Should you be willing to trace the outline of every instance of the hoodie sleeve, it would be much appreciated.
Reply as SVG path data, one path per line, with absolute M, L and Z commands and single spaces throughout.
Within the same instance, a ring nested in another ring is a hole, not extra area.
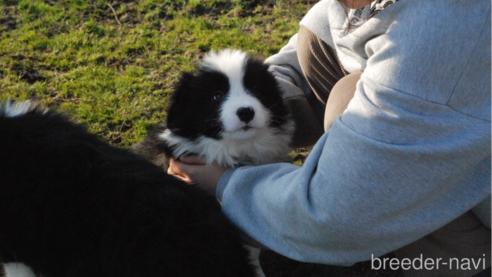
M 374 105 L 367 94 L 360 92 L 345 114 L 337 119 L 334 125 L 317 143 L 302 167 L 289 164 L 274 164 L 256 167 L 245 167 L 228 171 L 220 181 L 216 196 L 221 200 L 225 214 L 248 235 L 267 247 L 281 254 L 300 261 L 346 265 L 368 259 L 371 254 L 379 256 L 412 242 L 443 226 L 480 203 L 490 196 L 490 122 L 482 121 L 456 112 L 451 109 L 400 94 L 400 101 L 409 102 L 433 113 L 424 115 L 402 110 L 392 104 L 393 110 L 381 109 Z M 372 137 L 358 131 L 358 125 L 370 125 L 377 136 Z M 387 138 L 396 137 L 408 137 L 404 141 Z M 408 136 L 413 136 L 413 142 L 409 142 Z

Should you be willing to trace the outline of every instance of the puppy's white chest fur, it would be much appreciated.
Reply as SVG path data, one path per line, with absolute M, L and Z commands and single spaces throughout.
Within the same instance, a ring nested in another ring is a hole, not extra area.
M 208 164 L 215 162 L 222 166 L 229 167 L 233 167 L 239 165 L 259 165 L 277 162 L 281 162 L 285 160 L 285 156 L 290 150 L 289 144 L 291 140 L 291 134 L 294 129 L 294 123 L 290 122 L 284 129 L 283 132 L 276 132 L 270 129 L 266 129 L 256 130 L 252 136 L 246 139 L 238 139 L 234 138 L 234 134 L 229 134 L 225 133 L 223 139 L 219 140 L 202 136 L 195 140 L 190 140 L 179 136 L 173 133 L 168 129 L 158 136 L 167 142 L 170 146 L 174 148 L 174 155 L 178 157 L 184 154 L 192 153 L 204 156 Z

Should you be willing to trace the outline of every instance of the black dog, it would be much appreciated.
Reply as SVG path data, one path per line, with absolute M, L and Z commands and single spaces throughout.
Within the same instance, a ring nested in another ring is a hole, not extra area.
M 215 198 L 207 196 L 195 187 L 183 183 L 168 175 L 160 168 L 140 157 L 125 150 L 112 147 L 86 131 L 84 127 L 72 123 L 60 114 L 42 109 L 28 102 L 13 104 L 7 102 L 0 106 L 0 263 L 5 264 L 7 275 L 23 273 L 27 276 L 60 277 L 135 277 L 139 276 L 152 277 L 202 277 L 206 276 L 243 277 L 255 276 L 254 269 L 247 260 L 247 252 L 243 247 L 234 228 L 222 214 Z

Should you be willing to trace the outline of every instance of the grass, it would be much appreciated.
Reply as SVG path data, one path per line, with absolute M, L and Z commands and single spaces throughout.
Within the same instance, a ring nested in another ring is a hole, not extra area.
M 127 147 L 143 139 L 151 126 L 165 119 L 169 94 L 182 71 L 191 71 L 203 54 L 211 50 L 226 48 L 237 48 L 262 57 L 267 57 L 277 52 L 298 29 L 298 22 L 310 7 L 313 1 L 243 1 L 151 0 L 110 2 L 106 1 L 58 0 L 45 1 L 31 0 L 0 0 L 0 88 L 0 101 L 10 98 L 17 100 L 36 99 L 45 105 L 67 113 L 76 121 L 85 123 L 92 132 L 115 145 Z
M 86 124 L 89 130 L 114 145 L 127 147 L 143 139 L 151 126 L 165 119 L 169 95 L 182 71 L 191 71 L 204 54 L 211 50 L 226 48 L 241 49 L 261 57 L 267 57 L 277 52 L 298 29 L 298 22 L 315 1 L 273 0 L 233 1 L 213 0 L 150 0 L 109 2 L 100 0 L 0 0 L 0 101 L 10 98 L 17 100 L 35 99 L 46 106 L 65 112 L 75 121 Z M 334 267 L 294 262 L 271 252 L 265 251 L 261 260 L 268 277 L 361 276 L 402 276 L 394 272 L 371 272 L 366 263 L 349 268 Z M 303 149 L 290 154 L 295 164 L 300 164 L 307 154 Z

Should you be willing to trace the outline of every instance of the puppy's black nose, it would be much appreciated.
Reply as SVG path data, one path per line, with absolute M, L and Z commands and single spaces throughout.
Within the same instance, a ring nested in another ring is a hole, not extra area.
M 239 119 L 244 122 L 247 123 L 251 121 L 254 117 L 255 113 L 253 108 L 251 107 L 242 107 L 238 109 L 236 113 Z

